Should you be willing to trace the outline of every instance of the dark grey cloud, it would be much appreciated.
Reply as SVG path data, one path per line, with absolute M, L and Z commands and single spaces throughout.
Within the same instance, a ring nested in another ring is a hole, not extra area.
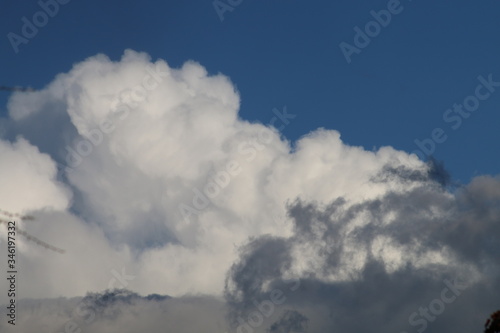
M 406 183 L 419 182 L 434 182 L 444 187 L 451 185 L 452 181 L 449 173 L 446 169 L 443 161 L 439 161 L 434 158 L 431 155 L 427 161 L 427 168 L 424 170 L 413 169 L 407 166 L 402 165 L 394 166 L 389 164 L 384 167 L 381 172 L 372 178 L 372 182 L 386 182 L 393 179 L 397 179 Z
M 498 291 L 500 287 L 500 246 L 494 235 L 500 235 L 500 177 L 481 176 L 450 194 L 443 186 L 449 183 L 445 172 L 435 165 L 435 170 L 426 174 L 408 173 L 404 170 L 386 170 L 386 175 L 380 175 L 379 181 L 395 176 L 406 177 L 413 189 L 405 192 L 391 192 L 379 199 L 352 204 L 341 198 L 326 206 L 298 200 L 289 206 L 289 217 L 294 225 L 294 234 L 288 238 L 263 237 L 252 240 L 243 251 L 240 261 L 229 273 L 227 286 L 232 285 L 233 289 L 227 288 L 227 297 L 234 313 L 248 321 L 251 311 L 250 299 L 269 300 L 270 289 L 284 288 L 294 266 L 293 249 L 313 248 L 309 260 L 320 265 L 300 272 L 300 287 L 289 294 L 283 306 L 293 307 L 298 315 L 311 319 L 308 332 L 336 331 L 351 332 L 454 332 L 459 331 L 480 332 L 487 315 L 500 306 L 498 302 Z M 324 277 L 338 274 L 352 267 L 342 259 L 350 254 L 352 241 L 360 252 L 367 254 L 363 267 L 349 279 L 329 279 Z M 390 241 L 381 247 L 396 246 L 401 257 L 399 263 L 391 268 L 391 262 L 376 253 L 374 245 L 380 237 Z M 269 332 L 287 332 L 279 320 L 270 325 Z M 442 254 L 441 260 L 428 261 L 433 254 Z M 366 221 L 353 228 L 355 220 Z M 264 280 L 269 280 L 265 291 L 262 286 Z M 318 309 L 324 311 L 321 317 L 317 317 Z
M 271 325 L 268 331 L 270 333 L 282 333 L 303 332 L 307 332 L 307 328 L 308 318 L 304 316 L 298 312 L 293 310 L 287 310 L 280 319 Z

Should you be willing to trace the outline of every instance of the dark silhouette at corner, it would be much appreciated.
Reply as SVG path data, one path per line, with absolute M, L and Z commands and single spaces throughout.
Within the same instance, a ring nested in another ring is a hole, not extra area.
M 499 333 L 500 331 L 500 310 L 495 312 L 494 312 L 490 317 L 485 324 L 485 328 L 484 333 Z

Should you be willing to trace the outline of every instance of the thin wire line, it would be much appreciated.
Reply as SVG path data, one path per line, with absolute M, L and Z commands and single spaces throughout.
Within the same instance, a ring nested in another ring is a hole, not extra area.
M 17 233 L 25 237 L 29 241 L 33 242 L 38 245 L 61 254 L 65 254 L 65 250 L 59 248 L 45 242 L 23 230 L 18 228 L 16 228 Z M 15 213 L 11 213 L 5 210 L 0 209 L 0 213 L 10 218 L 17 218 L 23 220 L 34 220 L 35 218 L 29 215 L 23 215 Z M 10 221 L 0 218 L 0 224 L 5 223 L 6 227 Z

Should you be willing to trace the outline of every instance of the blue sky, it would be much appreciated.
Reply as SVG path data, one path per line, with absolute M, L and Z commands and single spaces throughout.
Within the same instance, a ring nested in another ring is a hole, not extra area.
M 498 172 L 500 133 L 499 129 L 500 91 L 494 92 L 454 131 L 443 119 L 444 111 L 474 93 L 480 75 L 500 81 L 499 45 L 498 40 L 500 3 L 496 1 L 401 1 L 402 9 L 360 53 L 353 55 L 349 65 L 339 47 L 340 42 L 353 43 L 355 25 L 362 28 L 373 19 L 369 12 L 388 8 L 388 1 L 254 1 L 244 0 L 231 11 L 225 12 L 221 22 L 211 1 L 86 1 L 72 0 L 59 8 L 59 12 L 26 44 L 21 44 L 16 55 L 6 35 L 10 32 L 21 34 L 22 16 L 30 18 L 41 8 L 36 1 L 3 0 L 0 6 L 1 53 L 0 84 L 41 88 L 52 80 L 56 74 L 68 71 L 73 64 L 98 53 L 103 53 L 118 61 L 126 48 L 149 53 L 154 59 L 161 58 L 176 68 L 189 59 L 200 62 L 211 73 L 222 73 L 229 76 L 240 92 L 242 101 L 240 114 L 243 119 L 267 123 L 272 116 L 272 109 L 285 107 L 299 118 L 282 132 L 289 140 L 294 140 L 319 127 L 339 130 L 346 144 L 363 146 L 367 149 L 388 145 L 408 152 L 418 149 L 413 140 L 429 138 L 434 128 L 442 128 L 448 137 L 445 142 L 436 145 L 435 157 L 443 161 L 455 179 L 466 182 L 476 174 L 494 174 Z M 4 116 L 8 94 L 3 91 L 0 97 L 0 112 Z

